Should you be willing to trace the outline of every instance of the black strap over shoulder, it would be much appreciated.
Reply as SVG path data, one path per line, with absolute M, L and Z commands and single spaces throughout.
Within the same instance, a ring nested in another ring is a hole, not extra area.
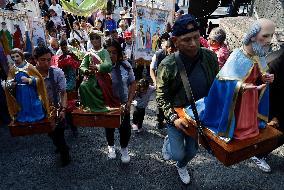
M 84 38 L 80 35 L 78 31 L 74 30 L 73 31 L 81 38 L 79 39 L 84 40 Z
M 53 68 L 50 67 L 49 70 L 49 79 L 50 77 L 52 87 L 53 99 L 54 106 L 57 107 L 59 102 L 58 101 L 57 95 L 58 96 L 57 92 L 56 83 L 54 77 L 54 72 Z
M 181 59 L 178 53 L 176 51 L 175 54 L 175 58 L 178 69 L 179 72 L 181 77 L 184 89 L 185 89 L 186 95 L 190 103 L 194 116 L 197 126 L 196 125 L 198 133 L 204 143 L 204 147 L 210 154 L 214 154 L 213 153 L 207 138 L 204 134 L 203 131 L 203 127 L 201 124 L 197 110 L 194 97 L 193 94 L 190 83 L 189 82 L 184 64 Z M 190 73 L 191 73 L 193 69 L 191 67 Z

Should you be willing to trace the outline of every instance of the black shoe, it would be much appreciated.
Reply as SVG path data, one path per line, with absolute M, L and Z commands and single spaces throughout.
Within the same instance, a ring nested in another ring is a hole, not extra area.
M 57 154 L 60 153 L 59 149 L 57 147 L 54 152 Z
M 72 129 L 72 131 L 73 137 L 77 138 L 79 133 L 78 132 L 77 128 L 76 128 Z
M 71 163 L 71 158 L 68 150 L 67 152 L 63 153 L 61 153 L 61 166 L 64 167 L 68 165 L 69 165 L 70 161 Z

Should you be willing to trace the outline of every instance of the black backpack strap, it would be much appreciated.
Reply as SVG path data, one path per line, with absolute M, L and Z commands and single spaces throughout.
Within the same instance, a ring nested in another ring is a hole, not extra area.
M 204 134 L 203 131 L 203 127 L 201 124 L 197 110 L 194 97 L 193 94 L 190 83 L 189 82 L 185 68 L 185 67 L 180 57 L 176 51 L 175 54 L 175 58 L 178 69 L 178 70 L 180 74 L 184 89 L 185 89 L 186 95 L 190 103 L 194 116 L 197 126 L 196 125 L 198 133 L 202 140 L 204 144 L 204 148 L 211 154 L 213 154 L 213 153 L 207 138 Z M 191 69 L 191 73 L 192 71 L 194 69 Z
M 57 96 L 58 96 L 55 79 L 54 78 L 54 70 L 51 66 L 49 69 L 49 76 L 51 83 L 52 87 L 53 101 L 55 107 L 58 107 L 58 102 L 59 104 L 58 100 Z

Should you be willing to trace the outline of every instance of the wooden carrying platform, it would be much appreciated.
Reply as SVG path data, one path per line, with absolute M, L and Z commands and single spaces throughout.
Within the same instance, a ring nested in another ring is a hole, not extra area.
M 74 126 L 81 127 L 95 127 L 114 128 L 119 128 L 121 123 L 121 113 L 120 108 L 118 108 L 112 111 L 106 112 L 100 113 L 102 112 L 84 112 L 82 109 L 78 108 L 79 109 L 75 109 L 72 113 L 73 123 Z
M 71 92 L 67 92 L 67 100 L 77 100 L 78 98 L 78 92 L 76 91 L 69 91 Z
M 236 140 L 234 139 L 228 143 L 222 140 L 211 131 L 205 128 L 203 131 L 206 136 L 215 157 L 226 166 L 234 165 L 253 156 L 268 153 L 272 151 L 281 145 L 283 140 L 283 134 L 278 130 L 268 125 L 265 129 L 260 129 L 260 134 L 257 136 L 249 139 L 241 140 Z M 188 135 L 197 138 L 197 130 L 191 118 L 189 122 L 189 127 L 182 130 Z M 179 109 L 175 109 L 179 116 L 179 117 L 183 118 L 188 119 L 184 112 L 182 108 L 177 108 Z M 199 138 L 199 144 L 203 145 L 201 138 Z
M 43 120 L 38 122 L 32 123 L 27 123 L 11 122 L 8 127 L 9 127 L 11 135 L 11 136 L 15 137 L 20 136 L 28 136 L 36 134 L 41 134 L 48 133 L 52 132 L 53 128 L 52 122 L 50 122 L 47 118 Z

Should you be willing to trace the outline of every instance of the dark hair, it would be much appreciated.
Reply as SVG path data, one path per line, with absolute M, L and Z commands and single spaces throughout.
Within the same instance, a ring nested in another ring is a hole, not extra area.
M 36 59 L 37 59 L 42 56 L 49 53 L 52 54 L 50 49 L 45 46 L 41 47 L 36 47 L 34 50 L 33 55 L 35 58 Z
M 50 19 L 50 14 L 47 12 L 43 12 L 43 17 L 48 17 L 46 18 Z
M 149 81 L 147 79 L 144 78 L 140 79 L 137 83 L 136 92 L 137 90 L 137 94 L 140 98 L 141 96 L 142 90 L 140 89 L 144 88 L 144 89 L 149 87 Z
M 176 12 L 179 13 L 182 15 L 184 14 L 184 10 L 180 9 Z
M 74 20 L 73 25 L 77 25 L 79 28 L 80 30 L 80 22 L 79 21 L 75 21 Z
M 61 48 L 63 46 L 67 46 L 67 40 L 61 40 L 60 43 Z
M 171 37 L 170 36 L 168 32 L 166 32 L 162 34 L 160 38 L 160 40 L 167 40 Z
M 101 37 L 98 33 L 92 32 L 89 34 L 89 39 L 92 40 L 97 38 L 101 38 Z
M 105 30 L 104 35 L 105 37 L 110 35 L 110 31 L 109 30 Z
M 169 38 L 166 43 L 166 47 L 176 48 L 175 47 L 174 43 L 172 39 L 173 38 Z
M 105 42 L 103 46 L 105 49 L 110 48 L 108 47 L 112 47 L 116 48 L 118 55 L 118 60 L 121 61 L 123 60 L 123 50 L 121 46 L 117 40 L 110 38 L 108 38 Z
M 115 29 L 110 32 L 111 34 L 118 33 L 116 29 Z
M 147 79 L 143 78 L 139 80 L 137 84 L 140 88 L 142 87 L 146 88 L 149 87 L 149 81 Z
M 70 44 L 71 46 L 75 46 L 76 44 L 79 45 L 80 45 L 80 43 L 76 38 L 72 38 L 74 39 L 71 39 Z
M 48 30 L 49 34 L 53 32 L 55 32 L 57 35 L 57 29 L 56 28 L 52 28 Z
M 32 58 L 32 54 L 28 52 L 24 52 L 23 55 L 24 55 L 24 59 L 27 60 L 31 59 Z

